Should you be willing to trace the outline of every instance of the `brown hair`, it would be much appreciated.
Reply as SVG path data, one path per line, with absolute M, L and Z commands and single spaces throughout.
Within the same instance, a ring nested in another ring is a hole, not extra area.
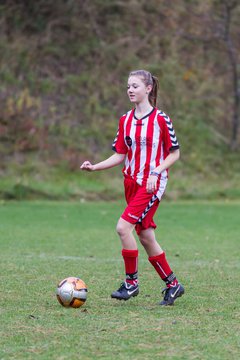
M 137 70 L 130 72 L 129 77 L 132 76 L 136 76 L 141 77 L 145 85 L 146 86 L 151 85 L 152 87 L 152 89 L 148 97 L 150 104 L 155 107 L 157 102 L 157 96 L 159 85 L 158 79 L 149 72 L 145 70 Z

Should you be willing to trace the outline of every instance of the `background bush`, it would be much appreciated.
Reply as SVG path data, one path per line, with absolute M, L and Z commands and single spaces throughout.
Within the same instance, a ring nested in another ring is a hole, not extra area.
M 181 0 L 177 2 L 162 0 L 135 1 L 105 0 L 66 0 L 52 1 L 40 0 L 36 2 L 11 0 L 0 2 L 0 53 L 0 96 L 1 100 L 0 115 L 0 166 L 2 178 L 15 178 L 14 182 L 25 183 L 31 176 L 40 181 L 56 179 L 56 171 L 65 174 L 77 171 L 82 160 L 88 157 L 94 162 L 109 154 L 116 131 L 119 117 L 129 109 L 130 105 L 126 95 L 126 81 L 130 70 L 144 67 L 160 78 L 160 91 L 158 105 L 172 118 L 182 149 L 182 162 L 176 166 L 177 179 L 172 182 L 176 195 L 194 183 L 198 189 L 202 181 L 210 186 L 216 185 L 220 192 L 229 189 L 235 189 L 234 196 L 238 193 L 239 169 L 239 65 L 239 31 L 240 7 L 237 1 L 193 1 Z

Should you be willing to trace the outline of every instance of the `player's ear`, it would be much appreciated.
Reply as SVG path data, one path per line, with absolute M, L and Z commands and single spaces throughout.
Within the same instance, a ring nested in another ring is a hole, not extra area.
M 146 93 L 149 94 L 150 94 L 150 93 L 152 90 L 152 85 L 148 85 L 146 88 Z

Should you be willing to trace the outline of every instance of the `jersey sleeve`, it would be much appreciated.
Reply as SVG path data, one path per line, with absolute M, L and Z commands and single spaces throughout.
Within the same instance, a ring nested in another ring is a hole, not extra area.
M 121 117 L 119 121 L 119 124 L 117 133 L 115 138 L 112 144 L 112 150 L 120 154 L 126 154 L 128 150 L 127 146 L 124 139 L 124 121 L 126 117 L 126 114 L 125 116 Z
M 162 112 L 160 112 L 159 117 L 159 122 L 162 133 L 162 137 L 164 144 L 165 147 L 168 153 L 179 148 L 180 147 L 175 133 L 171 119 L 164 113 Z

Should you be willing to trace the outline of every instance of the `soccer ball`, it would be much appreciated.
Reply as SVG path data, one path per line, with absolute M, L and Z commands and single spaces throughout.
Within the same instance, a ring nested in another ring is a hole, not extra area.
M 75 277 L 68 277 L 61 281 L 58 285 L 56 293 L 57 298 L 60 304 L 65 307 L 70 307 L 77 308 L 81 306 L 85 303 L 87 296 L 87 287 L 83 280 L 79 278 Z

